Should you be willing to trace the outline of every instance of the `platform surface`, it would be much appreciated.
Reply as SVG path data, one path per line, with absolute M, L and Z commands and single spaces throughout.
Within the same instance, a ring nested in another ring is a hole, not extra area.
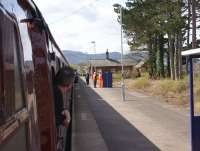
M 190 151 L 189 132 L 189 115 L 186 111 L 158 100 L 159 99 L 136 92 L 130 92 L 126 91 L 126 101 L 122 102 L 121 92 L 121 88 L 93 88 L 92 85 L 86 86 L 84 82 L 80 81 L 76 88 L 74 110 L 75 113 L 73 125 L 73 138 L 72 151 L 161 151 Z

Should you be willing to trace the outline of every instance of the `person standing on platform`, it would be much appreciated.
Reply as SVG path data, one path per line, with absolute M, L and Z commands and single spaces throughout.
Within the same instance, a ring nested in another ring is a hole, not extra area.
M 96 88 L 97 80 L 97 75 L 95 71 L 93 74 L 93 78 L 94 88 Z
M 89 85 L 89 77 L 90 77 L 88 72 L 87 72 L 85 77 L 86 79 L 86 84 Z
M 103 79 L 102 72 L 100 72 L 98 77 L 99 83 L 99 87 L 102 88 L 103 88 Z

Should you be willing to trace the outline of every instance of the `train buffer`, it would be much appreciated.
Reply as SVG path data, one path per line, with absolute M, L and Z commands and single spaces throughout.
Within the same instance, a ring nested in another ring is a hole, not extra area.
M 126 101 L 123 103 L 121 95 L 120 88 L 94 88 L 91 86 L 86 86 L 84 82 L 80 80 L 80 82 L 76 85 L 74 94 L 75 96 L 73 111 L 72 146 L 72 151 L 189 151 L 190 147 L 188 133 L 188 113 L 183 110 L 179 110 L 176 108 L 149 96 L 134 92 L 126 92 Z

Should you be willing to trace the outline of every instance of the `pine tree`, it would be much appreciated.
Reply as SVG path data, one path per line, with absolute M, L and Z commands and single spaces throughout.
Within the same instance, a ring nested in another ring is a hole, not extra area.
M 149 51 L 149 63 L 148 61 L 149 69 L 149 74 L 152 78 L 156 78 L 165 77 L 165 75 L 169 75 L 164 68 L 164 57 L 167 53 L 169 57 L 169 62 L 168 67 L 170 67 L 170 75 L 172 79 L 180 79 L 182 69 L 181 50 L 182 52 L 183 41 L 184 37 L 183 37 L 186 27 L 185 7 L 186 1 L 180 0 L 173 0 L 175 1 L 167 0 L 164 1 L 160 0 L 129 0 L 127 3 L 127 7 L 122 9 L 123 11 L 123 28 L 129 42 L 129 44 L 132 50 L 137 49 L 140 45 L 145 45 Z M 165 46 L 168 45 L 168 49 L 166 51 Z M 164 37 L 167 37 L 167 41 L 166 41 Z

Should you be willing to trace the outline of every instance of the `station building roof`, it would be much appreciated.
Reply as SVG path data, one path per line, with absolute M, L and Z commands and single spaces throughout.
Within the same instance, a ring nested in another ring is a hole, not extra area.
M 108 58 L 110 59 L 103 59 L 89 60 L 89 64 L 93 65 L 97 67 L 109 67 L 107 66 L 111 67 L 114 67 L 121 66 L 121 62 L 117 60 L 112 59 Z M 131 59 L 124 59 L 123 61 L 123 65 L 126 66 L 134 66 L 137 64 Z
M 95 66 L 98 67 L 103 67 L 104 65 L 104 67 L 108 66 L 112 66 L 112 67 L 116 66 L 120 66 L 121 65 L 120 62 L 116 61 L 117 60 L 107 59 L 97 59 L 95 60 L 89 60 L 89 62 L 90 64 Z

